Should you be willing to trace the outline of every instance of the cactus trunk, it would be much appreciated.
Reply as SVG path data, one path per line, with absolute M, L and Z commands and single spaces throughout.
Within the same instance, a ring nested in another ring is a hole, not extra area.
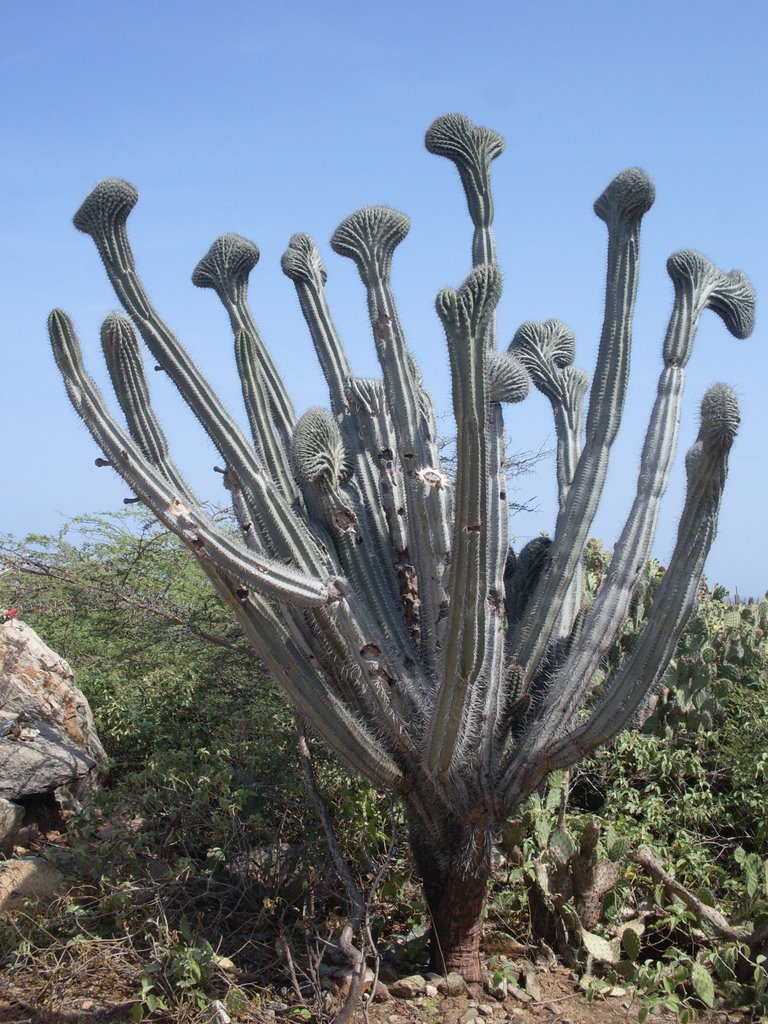
M 416 865 L 422 879 L 423 890 L 430 921 L 430 969 L 438 974 L 459 973 L 470 983 L 482 983 L 483 977 L 480 955 L 484 916 L 490 874 L 487 859 L 478 865 L 468 866 L 459 849 L 446 859 L 444 846 L 438 850 L 411 836 L 411 845 Z

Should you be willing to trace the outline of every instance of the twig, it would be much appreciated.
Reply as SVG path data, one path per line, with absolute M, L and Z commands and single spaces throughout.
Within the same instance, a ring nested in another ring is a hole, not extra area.
M 349 993 L 335 1020 L 335 1024 L 345 1024 L 351 1019 L 361 995 L 365 974 L 365 958 L 363 952 L 352 943 L 366 915 L 366 903 L 355 881 L 339 844 L 328 809 L 317 786 L 303 717 L 297 712 L 296 719 L 299 758 L 304 772 L 306 785 L 324 832 L 325 839 L 337 871 L 346 891 L 349 904 L 349 913 L 339 939 L 339 948 L 352 964 L 352 978 Z

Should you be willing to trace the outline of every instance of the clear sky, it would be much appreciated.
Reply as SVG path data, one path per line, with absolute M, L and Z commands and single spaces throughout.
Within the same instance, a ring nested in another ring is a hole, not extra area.
M 113 175 L 133 181 L 142 197 L 129 222 L 139 267 L 153 300 L 234 410 L 240 406 L 226 317 L 212 293 L 191 286 L 190 271 L 216 235 L 231 230 L 257 241 L 263 255 L 250 283 L 254 312 L 300 411 L 327 398 L 291 283 L 280 273 L 279 259 L 292 232 L 306 231 L 317 239 L 328 265 L 330 301 L 357 373 L 376 373 L 361 284 L 350 262 L 334 255 L 326 242 L 343 216 L 363 205 L 381 203 L 400 208 L 412 218 L 412 231 L 396 255 L 394 278 L 406 332 L 439 410 L 449 410 L 447 355 L 432 301 L 442 285 L 458 285 L 470 267 L 470 227 L 455 170 L 423 149 L 423 132 L 438 113 L 457 111 L 504 134 L 508 150 L 494 165 L 497 235 L 506 288 L 499 311 L 500 340 L 505 346 L 522 320 L 558 317 L 576 330 L 578 363 L 591 373 L 602 316 L 606 232 L 591 203 L 623 166 L 642 165 L 657 183 L 657 202 L 645 219 L 631 391 L 594 534 L 610 545 L 617 537 L 634 492 L 639 452 L 661 365 L 660 350 L 673 296 L 664 261 L 676 248 L 696 247 L 726 270 L 736 266 L 748 272 L 758 293 L 758 327 L 750 340 L 735 341 L 712 313 L 705 315 L 690 369 L 679 453 L 654 551 L 663 562 L 670 552 L 683 496 L 682 454 L 696 436 L 698 403 L 707 385 L 721 379 L 733 385 L 742 403 L 742 428 L 733 452 L 720 527 L 706 575 L 745 596 L 768 589 L 766 442 L 768 435 L 768 348 L 760 298 L 768 294 L 766 173 L 768 98 L 768 3 L 758 1 L 488 0 L 473 6 L 453 0 L 391 0 L 387 4 L 176 0 L 0 0 L 0 274 L 4 493 L 0 529 L 18 534 L 56 531 L 68 516 L 119 508 L 128 489 L 110 470 L 93 467 L 97 449 L 69 405 L 50 353 L 44 321 L 54 305 L 68 310 L 77 325 L 91 371 L 108 391 L 98 343 L 100 319 L 116 304 L 91 241 L 72 227 L 71 216 L 96 180 Z M 166 379 L 152 379 L 177 459 L 200 494 L 223 501 L 214 454 Z M 532 499 L 539 511 L 512 520 L 520 541 L 552 528 L 555 505 L 554 467 L 550 462 L 518 484 L 517 499 Z M 537 392 L 506 415 L 513 448 L 527 450 L 553 444 L 549 405 Z

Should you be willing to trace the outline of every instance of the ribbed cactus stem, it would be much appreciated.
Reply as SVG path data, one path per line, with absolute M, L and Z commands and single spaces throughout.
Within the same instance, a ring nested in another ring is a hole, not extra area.
M 721 316 L 730 331 L 740 338 L 749 335 L 754 321 L 755 295 L 748 280 L 739 272 L 723 273 L 703 255 L 684 249 L 670 257 L 667 266 L 675 287 L 675 300 L 663 348 L 664 362 L 641 456 L 636 496 L 608 567 L 605 582 L 588 614 L 576 648 L 561 670 L 558 681 L 552 687 L 555 703 L 541 713 L 548 723 L 542 726 L 542 736 L 558 722 L 561 729 L 570 722 L 589 689 L 593 675 L 625 619 L 643 567 L 648 559 L 675 452 L 681 410 L 686 367 L 691 357 L 700 316 L 706 308 L 711 308 Z
M 406 237 L 410 222 L 403 214 L 385 207 L 368 207 L 350 215 L 337 228 L 330 242 L 334 250 L 354 261 L 367 291 L 369 313 L 378 357 L 382 370 L 387 402 L 393 425 L 397 449 L 405 482 L 405 505 L 421 604 L 422 642 L 427 642 L 427 650 L 434 650 L 434 630 L 446 596 L 443 580 L 448 554 L 448 501 L 441 479 L 431 419 L 423 405 L 418 370 L 406 344 L 391 286 L 391 266 L 395 247 Z
M 629 369 L 633 313 L 636 300 L 640 223 L 655 199 L 655 188 L 645 172 L 634 167 L 618 174 L 596 201 L 594 207 L 596 215 L 605 222 L 608 230 L 608 253 L 604 320 L 587 416 L 585 444 L 564 507 L 558 515 L 551 568 L 533 595 L 525 622 L 512 642 L 515 659 L 523 665 L 526 682 L 533 679 L 550 642 L 568 592 L 601 497 L 607 472 L 610 449 L 619 427 L 625 399 Z
M 490 176 L 491 161 L 503 152 L 505 144 L 502 137 L 490 129 L 472 124 L 465 115 L 449 114 L 437 118 L 426 132 L 425 145 L 429 152 L 446 157 L 456 165 L 464 190 L 470 215 L 475 229 L 472 248 L 473 266 L 496 262 L 495 242 L 491 228 L 494 210 Z
M 274 416 L 274 402 L 270 401 L 267 382 L 254 338 L 247 330 L 239 329 L 235 336 L 235 355 L 244 403 L 255 447 L 270 477 L 290 505 L 294 505 L 299 496 L 290 468 L 286 442 L 276 424 Z
M 299 233 L 292 236 L 281 260 L 282 271 L 293 281 L 304 317 L 308 325 L 322 371 L 328 384 L 331 408 L 336 415 L 342 415 L 346 407 L 346 387 L 353 373 L 329 309 L 324 289 L 327 273 L 316 245 L 308 235 Z
M 179 501 L 174 489 L 147 460 L 132 439 L 118 427 L 106 409 L 96 386 L 84 371 L 79 343 L 69 318 L 59 310 L 49 316 L 49 331 L 55 358 L 73 404 L 112 466 L 150 507 L 166 527 L 192 546 L 202 548 L 216 565 L 244 583 L 277 600 L 308 607 L 324 605 L 342 598 L 341 581 L 315 579 L 272 559 L 257 560 L 220 530 L 199 510 L 192 511 Z
M 457 469 L 452 557 L 448 587 L 451 597 L 448 611 L 441 683 L 434 715 L 427 757 L 429 767 L 440 773 L 446 772 L 453 756 L 455 740 L 460 730 L 466 695 L 475 682 L 485 657 L 485 632 L 488 609 L 488 545 L 487 444 L 486 421 L 488 413 L 487 384 L 485 365 L 485 328 L 497 305 L 501 292 L 501 278 L 497 266 L 485 264 L 473 270 L 459 290 L 445 289 L 437 296 L 436 307 L 446 333 L 451 369 L 454 412 L 457 425 Z
M 184 498 L 191 496 L 189 486 L 170 459 L 166 436 L 152 408 L 138 342 L 131 322 L 124 316 L 118 313 L 112 313 L 104 320 L 101 330 L 102 349 L 116 396 L 125 416 L 130 434 L 148 461 L 158 469 L 174 487 L 179 497 Z
M 253 350 L 253 358 L 260 371 L 276 428 L 286 444 L 295 421 L 295 412 L 280 375 L 254 321 L 247 299 L 249 275 L 259 260 L 259 249 L 254 243 L 237 234 L 226 233 L 214 240 L 207 253 L 198 263 L 192 275 L 192 281 L 197 287 L 214 289 L 228 314 L 234 335 L 243 330 L 250 337 Z
M 614 676 L 607 681 L 604 698 L 583 724 L 556 744 L 546 755 L 547 770 L 571 763 L 614 738 L 629 724 L 643 699 L 661 679 L 695 604 L 707 555 L 716 533 L 720 504 L 727 471 L 728 456 L 741 418 L 735 393 L 726 385 L 718 384 L 707 390 L 701 405 L 701 424 L 697 440 L 686 456 L 687 492 L 674 551 L 656 594 L 644 627 L 634 647 Z

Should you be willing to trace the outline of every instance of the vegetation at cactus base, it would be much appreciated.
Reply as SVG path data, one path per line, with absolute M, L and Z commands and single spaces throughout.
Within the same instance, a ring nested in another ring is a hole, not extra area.
M 234 625 L 186 549 L 141 513 L 79 520 L 58 538 L 5 539 L 0 606 L 11 606 L 71 663 L 88 696 L 112 762 L 108 785 L 70 823 L 66 849 L 67 895 L 49 907 L 30 904 L 23 915 L 0 925 L 2 976 L 41 993 L 97 990 L 98 973 L 133 1000 L 133 1014 L 191 1022 L 212 999 L 222 999 L 234 1020 L 258 1020 L 270 1007 L 287 1019 L 329 1018 L 335 1005 L 323 990 L 324 940 L 336 936 L 347 907 L 300 777 L 292 713 L 266 674 L 258 672 Z M 485 923 L 485 963 L 499 980 L 514 973 L 505 942 L 532 943 L 549 929 L 548 944 L 578 973 L 587 1000 L 624 988 L 632 1019 L 659 1007 L 685 1021 L 719 1002 L 757 1018 L 768 1013 L 768 982 L 760 951 L 721 936 L 633 860 L 633 851 L 649 845 L 658 861 L 699 900 L 718 909 L 746 937 L 768 919 L 768 601 L 734 605 L 721 588 L 704 589 L 644 724 L 570 772 L 555 775 L 504 827 Z M 400 807 L 343 771 L 314 743 L 317 775 L 353 873 L 364 890 L 385 860 L 389 870 L 369 912 L 378 954 L 408 972 L 424 965 L 427 913 L 405 851 L 406 829 Z M 664 570 L 649 562 L 638 597 L 603 670 L 630 652 Z M 587 593 L 598 589 L 608 561 L 602 546 L 590 542 L 583 560 Z

